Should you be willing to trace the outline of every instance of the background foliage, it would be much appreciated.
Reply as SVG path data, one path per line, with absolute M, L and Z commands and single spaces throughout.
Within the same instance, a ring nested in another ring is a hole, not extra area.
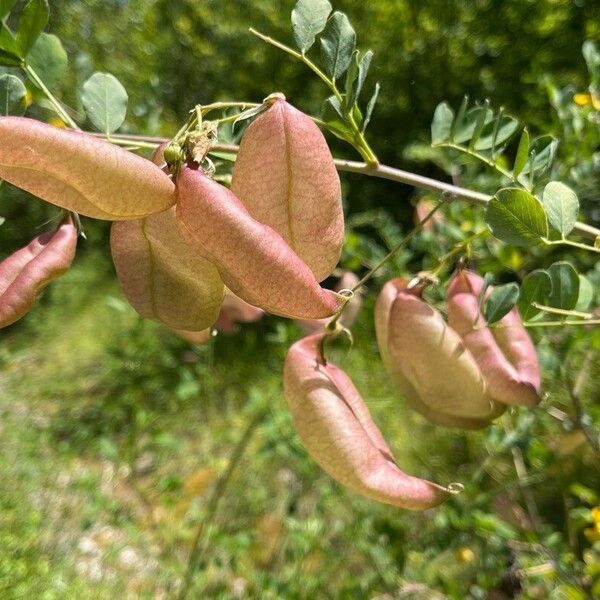
M 600 336 L 597 331 L 551 332 L 539 345 L 547 395 L 539 409 L 517 411 L 481 433 L 464 433 L 432 427 L 407 410 L 385 378 L 375 347 L 369 298 L 355 329 L 356 345 L 350 354 L 340 349 L 338 359 L 356 381 L 407 471 L 442 482 L 463 481 L 467 492 L 434 511 L 414 515 L 365 501 L 339 488 L 308 459 L 294 434 L 280 388 L 280 368 L 285 347 L 300 334 L 294 325 L 269 318 L 232 337 L 220 336 L 206 347 L 191 347 L 156 324 L 140 321 L 126 305 L 115 283 L 106 243 L 107 224 L 86 222 L 87 242 L 81 243 L 75 268 L 53 286 L 26 320 L 0 333 L 0 470 L 4 484 L 0 500 L 0 588 L 4 598 L 172 597 L 199 522 L 212 515 L 202 537 L 201 569 L 195 575 L 190 597 L 331 598 L 588 598 L 600 593 L 600 479 L 597 455 L 588 442 L 600 420 L 598 396 Z M 584 39 L 600 40 L 600 8 L 595 1 L 386 1 L 334 3 L 354 22 L 361 48 L 376 52 L 367 91 L 379 80 L 383 86 L 369 136 L 381 160 L 493 193 L 499 179 L 470 161 L 429 148 L 429 126 L 436 105 L 444 99 L 456 107 L 466 92 L 474 99 L 488 97 L 525 122 L 534 133 L 552 133 L 560 139 L 558 167 L 577 191 L 589 217 L 598 219 L 598 123 L 590 106 L 578 106 L 573 93 L 586 93 L 590 78 L 580 50 Z M 69 105 L 81 107 L 76 91 L 94 70 L 116 74 L 131 97 L 125 131 L 172 136 L 193 104 L 235 99 L 257 101 L 278 90 L 304 110 L 318 115 L 325 92 L 307 70 L 248 34 L 249 25 L 290 43 L 289 14 L 294 2 L 159 0 L 66 1 L 53 3 L 49 31 L 61 37 L 69 56 L 69 68 L 55 89 Z M 349 226 L 344 265 L 356 271 L 380 256 L 412 226 L 412 204 L 420 194 L 395 184 L 349 175 L 343 177 Z M 458 240 L 484 226 L 481 211 L 457 203 L 445 208 L 445 222 L 411 245 L 380 278 L 430 266 Z M 476 245 L 476 266 L 503 281 L 575 255 L 597 290 L 600 276 L 593 259 L 571 253 L 523 251 L 483 240 Z M 5 253 L 29 240 L 56 210 L 3 183 L 0 193 L 0 252 Z M 241 441 L 248 444 L 217 507 L 211 501 Z M 354 156 L 340 141 L 330 139 L 336 156 Z M 47 119 L 52 113 L 33 105 L 29 115 Z M 571 397 L 574 387 L 586 415 L 579 415 Z M 575 387 L 583 365 L 587 376 Z

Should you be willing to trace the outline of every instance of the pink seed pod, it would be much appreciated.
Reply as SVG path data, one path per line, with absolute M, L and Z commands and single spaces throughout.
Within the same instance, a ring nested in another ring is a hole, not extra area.
M 197 332 L 213 326 L 218 317 L 220 307 L 224 297 L 224 285 L 215 266 L 196 252 L 182 235 L 178 226 L 174 206 L 167 211 L 141 219 L 129 221 L 117 221 L 112 224 L 110 240 L 112 256 L 120 285 L 127 299 L 141 316 L 159 321 L 174 329 Z
M 347 304 L 339 321 L 340 325 L 350 330 L 362 306 L 362 297 L 359 289 L 357 290 Z M 323 330 L 330 319 L 319 319 L 317 320 L 296 320 L 296 323 L 305 335 L 316 333 Z M 358 277 L 353 273 L 349 271 L 345 271 L 336 285 L 334 291 L 339 292 L 343 290 L 352 290 L 359 282 Z
M 417 225 L 426 218 L 428 214 L 432 211 L 436 204 L 431 200 L 427 198 L 421 198 L 415 206 L 414 213 L 414 223 Z M 444 217 L 438 210 L 422 227 L 423 231 L 432 231 L 436 224 L 440 224 L 444 222 Z
M 422 300 L 419 288 L 407 289 L 406 282 L 400 279 L 395 279 L 386 283 L 377 300 L 375 314 L 377 340 L 382 358 L 388 372 L 410 405 L 428 419 L 437 423 L 465 428 L 480 428 L 504 410 L 491 400 L 487 393 L 485 381 L 474 358 L 464 344 L 460 337 L 444 320 L 441 314 Z
M 263 310 L 257 307 L 251 305 L 230 292 L 225 295 L 216 324 L 217 329 L 225 333 L 236 333 L 238 323 L 249 323 L 254 322 L 262 318 L 264 314 Z
M 63 274 L 70 266 L 74 258 L 77 244 L 77 231 L 69 218 L 60 225 L 56 231 L 45 233 L 37 237 L 27 246 L 14 253 L 0 263 L 0 327 L 5 327 L 15 322 L 29 312 L 37 296 L 50 282 Z
M 275 230 L 309 267 L 320 282 L 333 272 L 339 260 L 344 236 L 344 225 L 340 182 L 331 153 L 323 135 L 312 119 L 286 102 L 284 98 L 275 97 L 270 107 L 249 125 L 243 136 L 233 171 L 231 190 L 241 201 L 253 218 Z
M 539 404 L 540 373 L 536 352 L 530 338 L 522 324 L 516 308 L 512 309 L 508 314 L 499 321 L 498 327 L 489 328 L 485 326 L 485 320 L 479 311 L 478 301 L 483 285 L 483 279 L 475 273 L 464 270 L 456 274 L 448 287 L 448 323 L 460 335 L 477 362 L 487 384 L 488 392 L 494 400 L 507 404 L 533 406 Z
M 250 304 L 273 314 L 291 318 L 321 318 L 333 315 L 344 300 L 337 293 L 321 288 L 310 269 L 275 231 L 252 218 L 239 200 L 231 191 L 208 177 L 202 172 L 183 167 L 177 179 L 178 200 L 177 205 L 177 218 L 182 232 L 197 252 L 215 264 L 226 286 L 235 294 Z
M 151 162 L 114 145 L 84 133 L 56 128 L 33 119 L 18 117 L 0 117 L 0 177 L 17 186 L 49 202 L 61 207 L 93 218 L 115 220 L 138 218 L 166 210 L 175 203 L 175 188 L 170 178 Z
M 296 429 L 307 451 L 328 474 L 342 484 L 371 499 L 411 510 L 423 510 L 437 505 L 447 498 L 451 491 L 434 483 L 405 474 L 397 465 L 392 453 L 372 419 L 364 401 L 346 373 L 331 363 L 324 364 L 320 357 L 319 347 L 322 335 L 313 335 L 299 340 L 287 352 L 284 369 L 284 392 L 290 408 Z

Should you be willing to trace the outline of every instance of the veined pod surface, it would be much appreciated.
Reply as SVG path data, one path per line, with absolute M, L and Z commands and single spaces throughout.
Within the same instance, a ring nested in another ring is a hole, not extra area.
M 28 245 L 12 254 L 0 263 L 0 327 L 5 327 L 15 322 L 27 313 L 31 308 L 37 296 L 49 282 L 63 274 L 70 266 L 75 255 L 77 240 L 77 231 L 69 218 L 63 222 L 54 232 L 45 233 L 37 237 Z
M 516 308 L 512 309 L 507 315 L 500 320 L 497 327 L 489 328 L 479 310 L 479 296 L 483 287 L 483 279 L 475 273 L 464 270 L 457 273 L 450 283 L 448 290 L 448 323 L 460 335 L 477 362 L 486 381 L 489 393 L 496 401 L 511 405 L 523 405 L 532 406 L 539 403 L 540 373 L 536 351 L 530 338 L 522 324 Z
M 81 132 L 59 129 L 33 119 L 21 117 L 0 117 L 0 177 L 48 202 L 89 217 L 111 220 L 133 219 L 164 211 L 175 203 L 175 192 L 174 185 L 168 176 L 149 160 L 142 158 L 112 144 Z
M 441 314 L 422 300 L 418 288 L 406 289 L 406 281 L 395 279 L 386 283 L 377 300 L 375 312 L 375 320 L 377 340 L 382 358 L 388 372 L 409 403 L 426 417 L 440 423 L 469 428 L 482 427 L 503 410 L 488 396 L 485 381 L 474 358 L 465 346 L 460 337 L 444 320 Z M 431 419 L 431 415 L 440 415 L 438 419 Z
M 331 273 L 339 261 L 344 237 L 344 225 L 340 182 L 331 153 L 323 135 L 312 119 L 286 102 L 284 98 L 276 98 L 268 109 L 249 125 L 242 138 L 233 171 L 231 190 L 241 201 L 254 219 L 269 226 L 278 233 L 312 270 L 317 280 L 321 281 Z
M 293 416 L 294 424 L 305 447 L 314 460 L 332 477 L 353 490 L 371 499 L 408 509 L 419 510 L 430 508 L 442 502 L 451 493 L 448 489 L 431 482 L 405 474 L 398 466 L 391 451 L 371 417 L 364 401 L 346 373 L 331 363 L 323 364 L 318 348 L 323 336 L 319 334 L 303 338 L 294 344 L 287 353 L 284 369 L 284 392 Z
M 141 316 L 159 321 L 174 329 L 198 332 L 210 327 L 217 320 L 225 289 L 217 268 L 210 262 L 198 254 L 183 236 L 177 224 L 175 206 L 164 212 L 141 219 L 130 221 L 117 221 L 112 224 L 110 241 L 113 260 L 121 287 L 128 300 Z
M 321 288 L 310 269 L 277 232 L 252 218 L 238 198 L 228 189 L 209 178 L 202 172 L 183 167 L 177 178 L 178 201 L 177 206 L 177 216 L 181 230 L 198 252 L 216 265 L 225 284 L 232 292 L 250 304 L 273 314 L 291 318 L 321 318 L 333 315 L 344 299 L 332 291 Z

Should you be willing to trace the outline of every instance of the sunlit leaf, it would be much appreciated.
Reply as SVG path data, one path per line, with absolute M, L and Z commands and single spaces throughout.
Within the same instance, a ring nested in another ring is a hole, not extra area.
M 543 195 L 543 203 L 550 225 L 560 233 L 564 237 L 568 235 L 572 230 L 577 220 L 579 209 L 579 202 L 577 196 L 573 190 L 561 182 L 553 181 L 546 185 Z
M 347 16 L 343 12 L 336 11 L 330 18 L 324 31 L 321 37 L 321 57 L 324 64 L 326 73 L 335 81 L 346 71 L 349 66 L 355 48 L 356 40 L 356 34 Z
M 486 212 L 486 221 L 492 232 L 497 238 L 507 243 L 517 246 L 530 246 L 538 244 L 548 235 L 548 227 L 547 218 L 542 205 L 537 198 L 525 190 L 518 188 L 505 188 L 498 191 L 488 204 Z
M 121 126 L 125 119 L 127 109 L 128 95 L 121 83 L 113 75 L 106 73 L 95 73 L 84 83 L 81 99 L 88 118 L 98 130 L 107 133 L 111 133 L 115 131 Z
M 548 299 L 548 305 L 554 308 L 566 310 L 570 310 L 574 309 L 578 301 L 579 295 L 580 281 L 578 273 L 570 263 L 566 262 L 557 262 L 550 266 L 547 271 L 552 281 L 552 290 Z
M 304 55 L 313 45 L 316 37 L 325 27 L 332 7 L 328 0 L 299 0 L 292 11 L 291 18 L 293 35 L 297 46 Z

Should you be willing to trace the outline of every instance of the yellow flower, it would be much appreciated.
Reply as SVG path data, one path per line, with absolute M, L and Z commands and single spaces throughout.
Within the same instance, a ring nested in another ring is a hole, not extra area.
M 66 128 L 66 125 L 62 119 L 55 117 L 53 117 L 48 120 L 48 124 L 58 128 Z
M 461 562 L 473 562 L 475 559 L 475 553 L 470 548 L 466 547 L 462 547 L 456 550 L 456 555 L 457 559 Z

